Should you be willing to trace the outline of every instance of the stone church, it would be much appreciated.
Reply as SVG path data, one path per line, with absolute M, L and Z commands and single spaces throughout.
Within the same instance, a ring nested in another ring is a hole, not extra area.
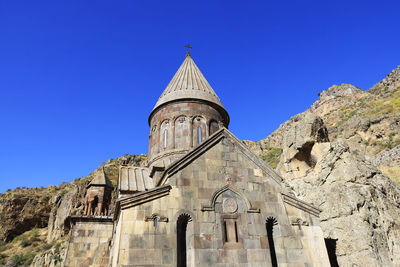
M 103 172 L 98 174 L 87 187 L 85 206 L 82 215 L 70 217 L 72 227 L 64 266 L 268 266 L 292 267 L 297 266 L 330 266 L 328 255 L 319 221 L 320 210 L 298 199 L 286 190 L 281 177 L 228 130 L 230 120 L 229 115 L 218 97 L 196 65 L 188 51 L 184 61 L 158 100 L 148 119 L 150 130 L 147 168 L 122 166 L 119 171 L 119 181 L 115 190 Z M 114 205 L 113 216 L 109 214 L 109 205 Z M 110 201 L 115 191 L 115 201 Z

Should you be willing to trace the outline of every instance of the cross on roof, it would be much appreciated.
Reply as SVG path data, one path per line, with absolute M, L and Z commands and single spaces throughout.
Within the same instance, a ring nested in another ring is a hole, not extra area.
M 186 56 L 190 56 L 190 49 L 193 48 L 189 45 L 191 44 L 188 44 L 184 46 L 187 48 L 187 52 Z

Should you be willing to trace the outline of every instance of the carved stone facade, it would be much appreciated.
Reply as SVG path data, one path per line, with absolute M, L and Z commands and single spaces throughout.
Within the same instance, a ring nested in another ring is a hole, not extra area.
M 69 244 L 76 250 L 67 254 L 66 266 L 85 263 L 89 266 L 279 266 L 329 266 L 329 260 L 318 218 L 320 210 L 297 199 L 285 190 L 280 176 L 263 161 L 255 155 L 227 129 L 229 122 L 228 114 L 213 90 L 188 54 L 184 62 L 158 101 L 149 118 L 150 131 L 149 140 L 149 161 L 148 168 L 122 166 L 120 170 L 115 213 L 110 217 L 98 218 L 96 222 L 88 222 L 91 216 L 81 217 L 71 231 L 75 234 Z M 84 236 L 90 232 L 76 230 L 87 227 L 82 220 L 101 230 L 110 229 L 96 247 L 95 239 L 81 240 L 81 247 L 74 246 L 75 235 Z M 107 250 L 100 260 L 92 257 L 85 262 L 76 255 L 93 255 L 93 251 L 103 251 L 106 243 Z M 88 241 L 91 253 L 83 251 Z M 111 220 L 113 228 L 107 228 Z

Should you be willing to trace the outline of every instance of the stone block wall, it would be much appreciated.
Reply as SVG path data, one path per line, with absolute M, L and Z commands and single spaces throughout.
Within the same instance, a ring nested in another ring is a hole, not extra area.
M 284 202 L 281 192 L 281 184 L 275 180 L 258 165 L 236 144 L 227 138 L 223 138 L 215 145 L 187 164 L 180 170 L 167 179 L 167 184 L 173 186 L 168 195 L 152 199 L 145 203 L 121 208 L 113 244 L 112 266 L 123 266 L 127 267 L 152 265 L 163 266 L 176 266 L 178 258 L 178 221 L 182 214 L 191 218 L 187 223 L 186 236 L 187 266 L 271 266 L 271 249 L 269 244 L 266 223 L 271 216 L 276 222 L 273 231 L 274 245 L 279 266 L 329 266 L 322 234 L 317 217 Z M 292 224 L 293 218 L 309 223 L 299 230 L 297 224 Z M 148 219 L 158 217 L 166 220 L 156 222 Z
M 109 266 L 109 247 L 112 237 L 113 223 L 111 219 L 104 220 L 98 220 L 88 217 L 82 217 L 74 222 L 72 227 L 68 246 L 66 259 L 63 267 L 74 267 L 78 266 L 93 267 L 104 267 Z

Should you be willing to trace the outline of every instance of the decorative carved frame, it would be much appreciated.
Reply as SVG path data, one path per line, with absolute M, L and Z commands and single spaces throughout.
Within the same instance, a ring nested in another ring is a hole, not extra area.
M 146 216 L 145 219 L 146 222 L 151 221 L 155 221 L 153 220 L 157 218 L 158 222 L 168 222 L 168 218 L 164 216 L 162 216 L 156 213 L 155 213 L 150 216 Z
M 214 193 L 209 203 L 209 205 L 203 205 L 201 209 L 203 211 L 215 211 L 215 204 L 218 197 L 223 193 L 229 190 L 236 194 L 237 195 L 242 199 L 243 199 L 246 204 L 248 213 L 260 213 L 260 209 L 258 208 L 254 208 L 251 203 L 243 193 L 233 188 L 229 185 L 226 185 L 220 189 L 215 192 Z

